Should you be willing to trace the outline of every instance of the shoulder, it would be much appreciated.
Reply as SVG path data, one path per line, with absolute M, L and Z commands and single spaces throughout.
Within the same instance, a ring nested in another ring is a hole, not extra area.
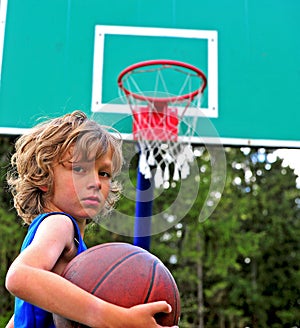
M 36 227 L 36 230 L 34 240 L 41 242 L 41 239 L 45 241 L 46 240 L 50 240 L 54 242 L 60 242 L 65 244 L 69 244 L 73 243 L 74 233 L 74 223 L 70 217 L 63 213 L 49 213 L 49 215 L 45 215 L 40 221 Z
M 59 256 L 54 266 L 51 270 L 57 274 L 61 274 L 68 263 L 77 255 L 79 246 L 83 246 L 77 241 L 80 239 L 80 234 L 79 229 L 76 224 L 76 220 L 70 216 L 63 213 L 59 214 L 54 214 L 47 216 L 41 225 L 42 230 L 40 234 L 45 236 L 46 232 L 48 234 L 46 238 L 48 241 L 48 246 L 52 248 Z M 50 236 L 49 234 L 50 229 Z
M 58 227 L 70 229 L 70 227 L 73 231 L 74 227 L 74 219 L 70 219 L 72 218 L 68 215 L 64 213 L 59 213 L 53 212 L 55 213 L 48 213 L 44 215 L 39 225 L 40 226 L 44 225 Z
M 19 263 L 25 263 L 26 265 L 58 273 L 61 273 L 66 264 L 74 257 L 76 256 L 77 249 L 74 240 L 74 226 L 72 220 L 67 216 L 62 213 L 52 214 L 43 216 L 34 222 L 32 223 L 35 225 L 30 232 L 30 238 L 24 240 L 27 242 L 23 243 L 24 247 L 19 257 Z

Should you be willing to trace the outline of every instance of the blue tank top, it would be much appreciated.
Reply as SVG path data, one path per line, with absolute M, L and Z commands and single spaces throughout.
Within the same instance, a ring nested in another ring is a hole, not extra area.
M 15 328 L 56 328 L 53 321 L 52 314 L 42 309 L 24 301 L 16 297 L 15 300 L 14 325 Z M 43 220 L 50 215 L 61 214 L 68 216 L 72 221 L 74 225 L 75 231 L 74 240 L 77 246 L 77 255 L 87 249 L 87 248 L 80 234 L 79 228 L 74 218 L 69 215 L 65 213 L 57 212 L 52 212 L 39 215 L 34 219 L 30 225 L 26 236 L 24 240 L 22 245 L 21 252 L 29 245 L 30 245 L 33 240 L 38 227 Z

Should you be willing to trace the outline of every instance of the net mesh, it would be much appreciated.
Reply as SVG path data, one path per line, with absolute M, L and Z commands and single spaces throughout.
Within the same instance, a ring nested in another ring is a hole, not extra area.
M 156 188 L 164 187 L 168 188 L 171 182 L 187 178 L 190 173 L 190 164 L 194 159 L 193 149 L 191 143 L 191 137 L 193 136 L 197 122 L 198 116 L 194 116 L 187 121 L 184 119 L 187 108 L 192 106 L 200 109 L 203 90 L 203 78 L 196 74 L 193 70 L 174 65 L 153 65 L 148 68 L 143 67 L 131 70 L 127 74 L 122 77 L 122 87 L 120 87 L 120 96 L 124 97 L 129 105 L 133 116 L 133 138 L 138 142 L 140 154 L 139 161 L 139 171 L 148 179 L 153 178 Z M 181 140 L 177 139 L 180 134 Z

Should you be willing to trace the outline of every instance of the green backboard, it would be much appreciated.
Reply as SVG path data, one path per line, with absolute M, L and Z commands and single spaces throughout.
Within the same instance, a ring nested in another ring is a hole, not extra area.
M 140 61 L 152 59 L 173 59 L 187 62 L 198 67 L 207 75 L 208 85 L 204 95 L 203 105 L 200 112 L 191 111 L 190 115 L 198 115 L 197 132 L 194 142 L 202 143 L 202 137 L 219 137 L 224 145 L 250 145 L 284 147 L 300 147 L 300 130 L 297 125 L 300 120 L 300 94 L 298 90 L 300 75 L 297 69 L 300 62 L 300 41 L 297 35 L 300 27 L 298 16 L 300 9 L 300 1 L 264 0 L 241 1 L 237 0 L 187 1 L 181 0 L 149 1 L 134 0 L 109 2 L 96 0 L 49 0 L 41 1 L 1 0 L 0 9 L 0 79 L 0 134 L 18 134 L 35 124 L 40 116 L 55 116 L 77 109 L 82 109 L 88 114 L 99 113 L 104 124 L 116 125 L 126 139 L 131 139 L 131 116 L 128 106 L 117 103 L 118 96 L 117 75 L 127 66 Z M 217 133 L 212 134 L 205 126 L 208 120 Z

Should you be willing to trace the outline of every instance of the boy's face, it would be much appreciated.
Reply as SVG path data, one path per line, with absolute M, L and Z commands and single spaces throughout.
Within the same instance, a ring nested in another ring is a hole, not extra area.
M 71 154 L 67 154 L 62 163 L 58 163 L 53 167 L 54 179 L 53 193 L 47 204 L 47 209 L 53 211 L 60 211 L 68 213 L 77 219 L 89 219 L 94 217 L 100 212 L 104 205 L 110 190 L 112 171 L 112 153 L 110 150 L 99 159 L 89 161 L 73 160 Z

